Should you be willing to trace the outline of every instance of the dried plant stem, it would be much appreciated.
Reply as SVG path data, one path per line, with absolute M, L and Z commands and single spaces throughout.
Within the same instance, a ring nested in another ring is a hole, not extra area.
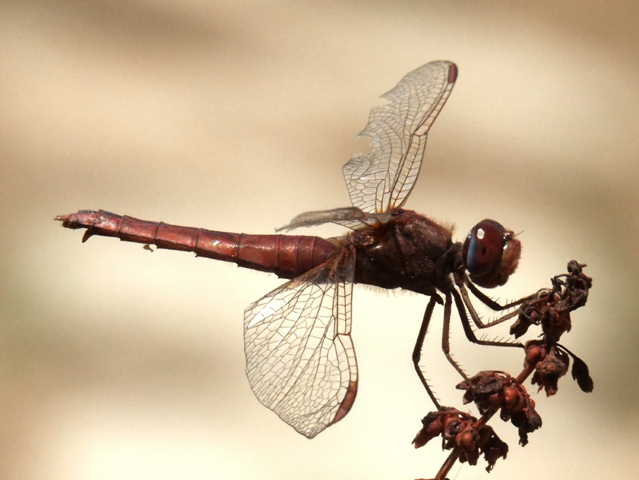
M 448 473 L 457 460 L 459 456 L 460 452 L 458 448 L 455 448 L 450 454 L 441 467 L 436 476 L 434 480 L 445 480 L 445 478 Z

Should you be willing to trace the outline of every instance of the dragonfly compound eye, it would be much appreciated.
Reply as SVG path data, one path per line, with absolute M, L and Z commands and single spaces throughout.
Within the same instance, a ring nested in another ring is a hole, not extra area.
M 488 288 L 503 285 L 516 268 L 519 259 L 521 247 L 520 243 L 514 236 L 513 232 L 505 229 L 500 223 L 489 219 L 484 219 L 473 227 L 466 240 L 463 247 L 463 256 L 466 268 L 470 274 L 471 279 L 479 285 Z

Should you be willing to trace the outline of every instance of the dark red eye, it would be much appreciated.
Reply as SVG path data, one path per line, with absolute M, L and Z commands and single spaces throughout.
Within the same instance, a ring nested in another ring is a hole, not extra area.
M 463 255 L 466 267 L 473 281 L 481 286 L 492 287 L 505 283 L 508 277 L 516 268 L 520 253 L 520 242 L 514 238 L 513 232 L 507 230 L 499 223 L 493 220 L 485 219 L 475 225 L 466 239 L 463 248 Z
M 502 225 L 495 221 L 486 219 L 475 225 L 465 241 L 463 253 L 467 270 L 474 275 L 483 275 L 491 272 L 498 266 L 501 259 L 504 245 L 504 238 L 505 230 Z

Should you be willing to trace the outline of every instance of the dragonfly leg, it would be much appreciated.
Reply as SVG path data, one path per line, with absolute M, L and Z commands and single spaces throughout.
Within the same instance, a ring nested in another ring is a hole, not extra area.
M 442 349 L 446 357 L 451 364 L 464 379 L 468 381 L 468 376 L 461 367 L 454 359 L 450 353 L 449 335 L 450 331 L 451 303 L 451 293 L 446 291 L 444 309 L 444 319 L 442 335 Z
M 442 409 L 441 405 L 429 385 L 419 364 L 421 357 L 422 348 L 432 314 L 436 303 L 436 297 L 432 296 L 430 299 L 425 311 L 414 349 L 412 355 L 413 364 L 419 378 L 433 403 L 438 410 Z
M 459 293 L 452 287 L 451 292 L 453 297 L 460 317 L 465 334 L 470 341 L 479 345 L 494 346 L 502 346 L 524 348 L 524 344 L 517 342 L 512 342 L 493 340 L 481 340 L 477 338 L 471 326 L 467 315 L 465 306 Z
M 458 286 L 463 283 L 467 285 L 472 293 L 483 303 L 490 308 L 497 311 L 505 310 L 518 305 L 535 296 L 533 295 L 529 295 L 504 305 L 502 305 L 485 294 L 465 276 L 460 280 L 456 279 L 456 282 Z
M 482 329 L 488 328 L 497 325 L 518 315 L 519 311 L 518 310 L 514 310 L 488 322 L 483 322 L 474 307 L 472 303 L 467 290 L 463 282 L 458 282 L 457 285 L 459 289 L 465 306 L 470 316 L 477 328 Z

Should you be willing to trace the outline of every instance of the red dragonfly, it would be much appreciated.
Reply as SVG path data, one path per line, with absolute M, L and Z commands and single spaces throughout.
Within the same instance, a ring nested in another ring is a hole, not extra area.
M 372 109 L 366 126 L 360 135 L 371 138 L 370 152 L 353 156 L 342 168 L 352 207 L 300 213 L 282 230 L 333 222 L 353 230 L 340 238 L 325 239 L 313 236 L 236 234 L 141 220 L 104 211 L 85 210 L 56 217 L 66 228 L 86 228 L 83 241 L 95 234 L 177 250 L 192 251 L 198 256 L 234 262 L 240 266 L 273 273 L 290 280 L 247 307 L 243 318 L 247 376 L 257 399 L 300 433 L 311 438 L 343 418 L 354 404 L 358 385 L 358 368 L 351 336 L 351 306 L 353 283 L 363 283 L 390 289 L 404 288 L 430 297 L 413 353 L 414 368 L 436 407 L 441 408 L 419 366 L 422 345 L 435 304 L 444 304 L 443 353 L 465 379 L 466 374 L 450 355 L 448 341 L 451 307 L 454 302 L 469 340 L 480 344 L 517 346 L 521 344 L 479 340 L 470 325 L 468 315 L 481 329 L 515 316 L 510 313 L 492 322 L 482 323 L 472 306 L 468 290 L 492 309 L 499 310 L 519 304 L 523 299 L 502 307 L 480 291 L 476 286 L 493 287 L 504 284 L 519 262 L 520 244 L 512 232 L 493 220 L 483 220 L 472 228 L 464 242 L 453 242 L 451 229 L 403 207 L 419 176 L 429 130 L 450 95 L 458 75 L 457 65 L 448 61 L 432 61 L 410 72 L 392 89 L 383 95 L 387 102 Z

